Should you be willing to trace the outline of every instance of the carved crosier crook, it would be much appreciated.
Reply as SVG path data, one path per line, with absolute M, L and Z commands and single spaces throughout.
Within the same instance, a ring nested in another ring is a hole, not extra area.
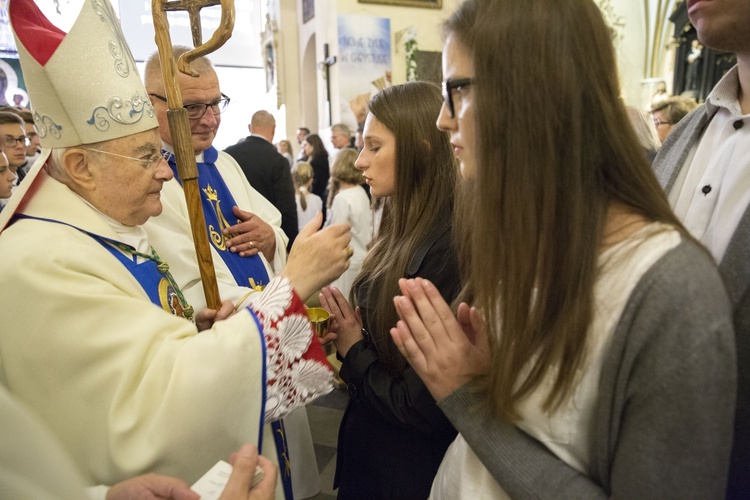
M 187 112 L 184 108 L 180 90 L 177 82 L 176 69 L 185 74 L 194 77 L 199 75 L 190 69 L 190 62 L 199 57 L 207 55 L 221 47 L 231 36 L 235 18 L 234 0 L 152 0 L 152 13 L 158 50 L 168 107 L 167 116 L 175 154 L 175 159 L 186 198 L 196 252 L 207 305 L 210 308 L 219 310 L 221 303 L 210 246 L 208 239 L 197 177 L 198 172 L 193 149 Z M 185 10 L 189 13 L 193 41 L 195 48 L 182 55 L 175 64 L 167 15 L 167 11 L 177 11 Z M 208 42 L 202 44 L 202 33 L 200 21 L 200 10 L 205 7 L 213 6 L 221 4 L 221 23 Z

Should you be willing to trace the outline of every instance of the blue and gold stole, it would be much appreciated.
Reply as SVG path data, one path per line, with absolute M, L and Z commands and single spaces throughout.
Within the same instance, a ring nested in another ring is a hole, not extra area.
M 219 152 L 212 146 L 203 152 L 203 162 L 197 162 L 198 178 L 205 221 L 209 240 L 227 265 L 237 284 L 257 289 L 268 284 L 269 278 L 259 253 L 249 257 L 242 257 L 237 253 L 229 252 L 225 241 L 236 235 L 231 234 L 224 236 L 223 230 L 239 222 L 232 210 L 236 203 L 224 180 L 215 165 Z M 285 430 L 283 420 L 271 422 L 277 453 L 280 473 L 286 500 L 292 500 L 291 467 Z M 177 181 L 182 185 L 179 175 L 174 155 L 167 151 L 163 151 Z
M 231 272 L 236 282 L 242 286 L 249 286 L 253 288 L 266 285 L 269 279 L 265 266 L 259 254 L 248 257 L 242 257 L 237 253 L 230 252 L 226 245 L 226 241 L 236 235 L 231 234 L 224 236 L 223 230 L 239 222 L 232 210 L 236 203 L 224 180 L 215 165 L 219 152 L 212 146 L 203 152 L 204 162 L 197 162 L 198 172 L 198 180 L 208 236 L 212 245 L 220 255 Z M 182 184 L 175 161 L 174 155 L 168 153 L 167 159 L 176 179 Z
M 172 314 L 193 321 L 193 308 L 189 306 L 177 284 L 170 273 L 168 264 L 161 259 L 152 247 L 150 254 L 139 252 L 134 248 L 126 244 L 97 234 L 67 223 L 53 219 L 31 216 L 23 214 L 15 214 L 12 223 L 19 219 L 30 219 L 59 224 L 73 228 L 89 236 L 99 243 L 121 262 L 139 283 L 152 303 Z M 140 263 L 136 262 L 138 257 L 145 259 Z
M 153 303 L 174 315 L 194 321 L 192 306 L 189 306 L 177 284 L 170 273 L 168 264 L 161 259 L 152 246 L 150 255 L 136 251 L 132 246 L 90 233 L 88 233 L 102 245 L 125 266 L 142 286 Z M 146 259 L 141 263 L 137 263 L 138 256 Z

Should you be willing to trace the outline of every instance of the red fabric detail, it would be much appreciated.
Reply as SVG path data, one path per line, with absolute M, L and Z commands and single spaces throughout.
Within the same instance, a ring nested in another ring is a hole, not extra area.
M 312 324 L 310 324 L 309 329 L 311 340 L 310 346 L 307 351 L 303 354 L 302 359 L 313 360 L 321 363 L 327 366 L 332 371 L 333 371 L 317 336 L 313 328 Z M 307 311 L 303 302 L 294 289 L 292 292 L 292 302 L 290 306 L 286 311 L 286 314 L 299 314 L 307 317 Z
M 294 409 L 304 405 L 316 398 L 333 390 L 333 371 L 314 332 L 303 303 L 286 278 L 278 277 L 270 281 L 262 293 L 251 295 L 249 308 L 254 311 L 262 327 L 266 346 L 267 365 L 266 370 L 266 380 L 267 388 L 265 418 L 267 422 L 281 418 Z
M 46 18 L 32 0 L 12 0 L 8 8 L 9 17 L 14 31 L 19 40 L 30 54 L 40 65 L 44 66 L 55 52 L 64 38 L 66 33 L 55 26 Z

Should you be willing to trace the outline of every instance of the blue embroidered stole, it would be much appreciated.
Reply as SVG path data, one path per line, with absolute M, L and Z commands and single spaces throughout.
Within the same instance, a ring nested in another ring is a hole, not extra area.
M 59 224 L 67 226 L 86 234 L 99 243 L 121 262 L 139 283 L 149 298 L 151 302 L 166 311 L 189 320 L 193 321 L 193 308 L 188 305 L 178 286 L 171 275 L 168 264 L 161 260 L 155 250 L 151 247 L 151 254 L 145 254 L 126 244 L 97 234 L 58 220 L 31 216 L 23 214 L 16 214 L 11 224 L 19 219 L 30 219 Z M 141 263 L 137 263 L 138 256 L 146 259 Z
M 225 241 L 236 235 L 231 234 L 224 236 L 223 230 L 239 222 L 231 209 L 237 204 L 215 164 L 219 152 L 212 146 L 203 152 L 203 162 L 197 162 L 198 178 L 205 221 L 210 242 L 222 258 L 232 274 L 237 284 L 254 288 L 268 284 L 269 278 L 259 253 L 251 257 L 242 257 L 237 253 L 229 252 Z M 286 500 L 294 500 L 291 481 L 291 467 L 283 420 L 271 422 L 276 447 L 280 473 Z M 182 185 L 174 155 L 164 150 L 164 152 L 175 178 Z
M 236 235 L 231 234 L 224 236 L 223 230 L 235 224 L 240 222 L 232 211 L 236 203 L 224 180 L 215 165 L 219 152 L 212 146 L 203 152 L 204 162 L 197 162 L 198 172 L 198 180 L 208 236 L 212 245 L 222 258 L 238 284 L 242 286 L 268 285 L 269 278 L 262 260 L 259 254 L 249 257 L 242 257 L 237 253 L 230 252 L 226 245 L 226 241 Z M 173 154 L 169 154 L 167 159 L 176 179 L 181 183 Z

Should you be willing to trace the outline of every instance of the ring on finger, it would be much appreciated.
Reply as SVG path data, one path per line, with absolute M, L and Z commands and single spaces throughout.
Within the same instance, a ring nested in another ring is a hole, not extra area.
M 255 245 L 253 241 L 251 241 L 250 240 L 249 245 L 251 248 L 255 248 Z
M 351 258 L 353 255 L 354 251 L 352 247 L 350 246 L 348 246 L 346 250 L 347 250 L 347 259 L 351 259 Z

